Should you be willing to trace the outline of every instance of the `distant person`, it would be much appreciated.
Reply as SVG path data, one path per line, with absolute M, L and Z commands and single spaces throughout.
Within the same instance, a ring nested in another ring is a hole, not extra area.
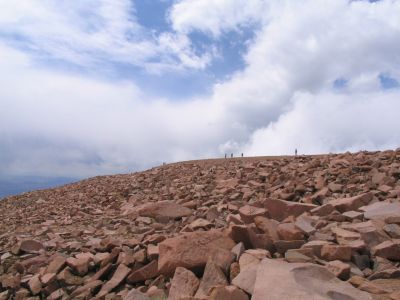
M 243 153 L 241 153 L 241 157 L 243 157 Z
M 295 156 L 297 156 L 298 152 L 296 147 L 295 152 Z
M 231 158 L 233 158 L 233 153 L 231 153 Z
M 225 160 L 227 158 L 227 154 L 225 152 Z

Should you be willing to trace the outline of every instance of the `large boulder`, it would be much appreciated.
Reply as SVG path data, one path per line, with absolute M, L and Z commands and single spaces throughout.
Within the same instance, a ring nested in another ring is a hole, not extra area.
M 283 200 L 267 199 L 264 203 L 265 207 L 267 210 L 271 218 L 280 221 L 284 219 L 289 216 L 293 216 L 297 217 L 305 212 L 308 212 L 317 207 L 316 205 L 303 203 L 293 202 Z
M 335 275 L 322 266 L 308 263 L 289 263 L 282 261 L 268 259 L 264 259 L 259 266 L 252 296 L 252 300 L 266 300 L 271 299 L 290 300 L 294 299 L 301 300 L 306 300 L 310 299 L 317 300 L 335 299 L 358 300 L 373 300 L 370 295 L 355 288 L 349 283 L 337 279 Z
M 183 267 L 195 271 L 202 271 L 207 262 L 209 255 L 216 252 L 215 250 L 220 249 L 231 250 L 235 245 L 234 241 L 219 230 L 209 230 L 211 231 L 186 233 L 176 237 L 167 239 L 159 244 L 159 256 L 158 265 L 159 273 L 169 275 L 173 274 L 177 267 Z

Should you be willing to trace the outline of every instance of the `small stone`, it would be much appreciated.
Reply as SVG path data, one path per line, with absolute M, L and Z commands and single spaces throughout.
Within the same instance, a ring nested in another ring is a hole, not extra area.
M 244 246 L 242 242 L 241 242 L 237 244 L 231 249 L 231 252 L 235 255 L 235 259 L 238 260 L 245 250 Z
M 113 275 L 111 279 L 103 285 L 100 291 L 96 296 L 97 297 L 103 297 L 115 288 L 122 282 L 124 281 L 124 280 L 131 270 L 131 269 L 124 265 L 125 264 L 120 264 Z
M 392 260 L 400 260 L 400 243 L 395 243 L 391 241 L 385 241 L 372 248 L 372 251 L 373 255 L 378 256 Z
M 66 260 L 67 259 L 62 256 L 58 256 L 54 257 L 46 269 L 45 273 L 57 273 L 62 270 L 63 267 L 65 266 Z
M 43 244 L 37 241 L 33 240 L 24 240 L 26 241 L 22 241 L 19 247 L 20 250 L 26 253 L 34 253 L 34 254 L 38 253 L 42 250 L 44 250 L 44 248 Z
M 35 295 L 39 294 L 42 288 L 42 284 L 39 278 L 39 275 L 35 275 L 29 280 L 28 285 L 30 290 L 33 295 Z
M 213 225 L 212 223 L 207 220 L 201 218 L 197 219 L 189 224 L 189 228 L 193 230 L 194 231 L 200 229 L 208 229 L 212 227 Z
M 267 211 L 263 208 L 261 208 L 249 205 L 245 205 L 239 209 L 239 213 L 241 217 L 241 218 L 246 224 L 253 223 L 255 218 L 258 216 L 265 216 L 266 212 Z
M 363 194 L 348 198 L 343 198 L 331 200 L 329 203 L 336 209 L 340 212 L 342 213 L 347 211 L 356 210 L 362 206 L 369 204 L 373 197 L 373 193 L 365 193 Z
M 321 258 L 322 258 L 329 261 L 337 260 L 346 261 L 350 261 L 352 252 L 350 247 L 346 246 L 330 245 L 323 245 L 321 249 Z
M 330 262 L 326 265 L 326 268 L 330 271 L 337 277 L 342 280 L 346 280 L 349 279 L 350 275 L 350 265 L 347 264 L 342 262 L 339 260 L 335 260 Z
M 292 223 L 283 223 L 278 225 L 277 230 L 278 236 L 279 236 L 281 240 L 291 241 L 292 240 L 301 240 L 305 238 L 304 233 L 297 227 Z
M 396 224 L 388 224 L 383 227 L 383 229 L 384 231 L 389 234 L 389 236 L 395 239 L 400 239 L 400 226 Z
M 291 263 L 309 262 L 313 262 L 314 261 L 313 257 L 313 253 L 312 249 L 308 248 L 303 248 L 305 249 L 290 249 L 285 252 L 285 260 Z
M 158 273 L 158 263 L 155 259 L 153 261 L 143 267 L 139 269 L 134 271 L 128 276 L 127 281 L 132 284 L 135 283 L 140 282 L 157 277 Z
M 209 299 L 210 300 L 249 300 L 249 298 L 247 294 L 240 289 L 235 286 L 219 286 L 215 288 L 214 288 L 211 293 Z
M 89 259 L 87 258 L 73 258 L 71 257 L 66 260 L 66 264 L 77 274 L 81 276 L 83 276 L 86 274 L 87 274 L 89 267 Z

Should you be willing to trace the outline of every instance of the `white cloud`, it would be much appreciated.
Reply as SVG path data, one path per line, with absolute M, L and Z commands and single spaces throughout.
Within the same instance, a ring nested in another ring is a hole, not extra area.
M 24 48 L 29 47 L 30 51 L 35 52 L 42 57 L 47 55 L 52 59 L 61 60 L 86 67 L 109 61 L 134 65 L 150 70 L 160 72 L 166 69 L 180 69 L 189 68 L 202 69 L 210 63 L 212 53 L 204 53 L 196 55 L 192 48 L 191 41 L 173 33 L 167 34 L 170 38 L 166 39 L 164 34 L 157 35 L 143 28 L 136 20 L 134 3 L 130 0 L 111 0 L 67 1 L 45 0 L 21 0 L 15 3 L 5 0 L 0 0 L 0 34 L 8 36 L 13 43 L 23 43 Z
M 0 159 L 0 174 L 17 175 L 25 174 L 77 176 L 127 171 L 131 168 L 140 169 L 167 161 L 186 159 L 209 154 L 215 155 L 214 146 L 220 138 L 222 132 L 213 125 L 214 117 L 210 103 L 203 100 L 193 100 L 189 102 L 170 102 L 164 99 L 152 99 L 143 94 L 134 84 L 127 82 L 106 82 L 73 75 L 64 74 L 43 69 L 37 69 L 29 57 L 20 52 L 0 44 L 0 57 L 7 58 L 0 61 L 0 69 L 5 71 L 0 74 L 1 93 L 0 110 L 0 147 L 2 155 Z
M 399 102 L 400 92 L 379 92 L 363 94 L 337 94 L 321 92 L 315 95 L 304 93 L 296 94 L 293 99 L 294 105 L 293 109 L 281 115 L 277 121 L 270 124 L 265 128 L 256 130 L 253 134 L 249 144 L 243 150 L 250 155 L 262 155 L 266 153 L 274 155 L 294 154 L 294 149 L 298 149 L 299 153 L 316 154 L 344 151 L 375 150 L 394 149 L 398 147 L 400 142 L 400 133 L 394 129 L 400 127 L 400 120 L 397 116 L 400 106 Z
M 225 31 L 234 30 L 239 30 L 241 26 L 246 26 L 255 24 L 267 14 L 268 1 L 262 0 L 204 0 L 200 1 L 196 0 L 180 0 L 175 3 L 171 9 L 169 17 L 174 29 L 179 32 L 187 33 L 194 30 L 202 31 L 206 33 L 210 33 L 217 37 Z

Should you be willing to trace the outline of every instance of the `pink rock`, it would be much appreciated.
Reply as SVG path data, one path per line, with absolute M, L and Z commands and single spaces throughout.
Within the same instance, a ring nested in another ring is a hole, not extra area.
M 192 210 L 190 209 L 170 201 L 162 201 L 158 202 L 146 204 L 138 208 L 138 212 L 140 216 L 147 217 L 156 218 L 161 217 L 174 219 L 192 215 Z
M 85 258 L 83 258 L 79 259 L 70 257 L 66 260 L 66 264 L 76 273 L 81 276 L 85 275 L 88 271 L 89 265 L 89 260 Z
M 123 264 L 120 264 L 113 275 L 111 279 L 103 285 L 100 291 L 100 292 L 95 296 L 99 298 L 102 297 L 106 295 L 124 281 L 124 280 L 131 270 L 131 269 L 127 267 Z
M 52 259 L 50 263 L 46 269 L 45 273 L 53 273 L 57 274 L 58 272 L 62 270 L 66 263 L 66 258 L 62 256 L 57 255 Z
M 28 285 L 30 290 L 33 295 L 35 295 L 39 294 L 42 289 L 42 284 L 39 278 L 39 275 L 35 275 L 29 280 Z
M 290 300 L 294 299 L 299 300 L 307 300 L 311 299 L 315 300 L 334 299 L 363 300 L 373 300 L 370 295 L 355 288 L 351 284 L 341 281 L 325 268 L 318 265 L 307 263 L 288 263 L 278 260 L 264 259 L 261 263 L 258 269 L 252 300 L 267 300 L 271 299 Z
M 213 288 L 217 286 L 223 286 L 228 285 L 228 282 L 223 272 L 220 267 L 216 264 L 209 260 L 206 265 L 203 276 L 200 283 L 199 287 L 195 295 L 197 297 L 205 296 L 209 296 Z
M 247 294 L 235 286 L 220 286 L 213 289 L 209 298 L 209 300 L 249 300 L 249 298 Z
M 33 240 L 24 240 L 26 241 L 22 241 L 19 247 L 20 250 L 26 253 L 39 253 L 42 249 L 43 251 L 44 247 L 43 244 L 37 241 Z
M 233 240 L 218 230 L 211 230 L 204 232 L 199 232 L 185 233 L 177 237 L 167 239 L 159 244 L 159 252 L 158 269 L 161 274 L 172 274 L 177 267 L 181 266 L 193 270 L 201 270 L 207 262 L 208 256 L 213 249 L 221 248 L 230 251 L 235 244 Z
M 148 279 L 154 278 L 159 274 L 158 271 L 158 263 L 155 259 L 153 261 L 141 268 L 132 272 L 128 277 L 127 280 L 130 283 L 135 283 L 144 281 Z
M 346 261 L 350 261 L 352 252 L 350 247 L 346 246 L 342 246 L 327 244 L 329 245 L 323 245 L 321 249 L 321 258 L 330 261 L 337 260 Z
M 171 287 L 169 293 L 168 300 L 178 300 L 182 297 L 188 296 L 193 296 L 197 290 L 199 285 L 199 281 L 197 277 L 190 271 L 181 267 L 176 268 L 174 276 L 171 282 Z
M 350 265 L 349 265 L 338 260 L 337 260 L 329 262 L 325 267 L 337 277 L 340 279 L 345 280 L 349 279 L 350 275 Z
M 312 215 L 317 216 L 326 216 L 330 214 L 334 211 L 334 208 L 332 204 L 328 203 L 321 206 L 318 206 L 314 208 L 310 211 Z
M 259 267 L 259 263 L 255 263 L 241 271 L 240 272 L 232 281 L 232 284 L 236 286 L 250 294 L 253 294 L 254 287 L 256 279 L 258 267 Z
M 309 249 L 307 248 L 312 249 L 313 253 L 318 257 L 321 257 L 321 250 L 324 245 L 328 245 L 331 244 L 327 241 L 319 240 L 313 240 L 315 241 L 311 241 L 303 245 L 302 248 Z
M 283 240 L 301 240 L 305 238 L 304 233 L 297 227 L 292 223 L 282 223 L 278 225 L 277 230 L 278 236 Z
M 263 217 L 257 217 L 253 220 L 257 228 L 263 232 L 269 235 L 272 240 L 274 241 L 279 240 L 279 235 L 278 237 L 277 229 L 279 224 L 276 220 L 270 219 Z
M 79 287 L 70 294 L 70 296 L 72 299 L 77 296 L 88 292 L 92 295 L 94 295 L 102 285 L 104 283 L 100 280 L 93 280 L 95 281 L 91 281 L 80 287 Z
M 397 243 L 390 241 L 386 241 L 381 243 L 374 247 L 373 247 L 372 251 L 373 255 L 378 256 L 392 260 L 399 261 L 400 259 L 400 241 Z
M 367 219 L 386 219 L 390 217 L 393 217 L 400 216 L 400 202 L 377 202 L 370 205 L 363 207 L 362 209 L 364 212 L 364 217 Z
M 302 213 L 310 211 L 316 207 L 316 205 L 303 203 L 293 202 L 281 200 L 267 199 L 264 203 L 265 207 L 267 210 L 271 218 L 276 220 L 281 221 L 289 216 L 293 216 L 296 217 L 302 214 Z
M 356 210 L 361 207 L 365 205 L 369 204 L 373 197 L 373 193 L 365 193 L 360 195 L 359 195 L 349 198 L 343 198 L 332 200 L 329 202 L 334 208 L 343 213 L 343 212 Z
M 267 211 L 263 208 L 261 208 L 249 205 L 245 205 L 239 209 L 239 213 L 241 217 L 241 218 L 246 224 L 255 222 L 254 221 L 255 217 L 260 216 L 265 216 L 266 212 Z

